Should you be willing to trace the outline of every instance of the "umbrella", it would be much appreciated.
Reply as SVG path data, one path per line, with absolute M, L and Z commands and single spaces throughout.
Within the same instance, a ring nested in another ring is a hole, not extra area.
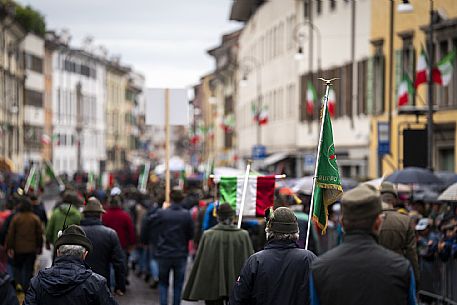
M 455 183 L 457 183 L 457 174 L 453 172 L 447 171 L 437 171 L 439 172 L 435 172 L 435 175 L 443 181 L 444 185 L 445 189 L 446 188 Z
M 428 184 L 426 185 L 433 184 L 444 184 L 437 176 L 427 169 L 414 167 L 408 167 L 401 170 L 396 171 L 384 180 L 389 181 L 395 184 L 423 184 L 421 185 Z
M 297 179 L 297 180 L 295 184 L 292 188 L 293 191 L 296 192 L 300 191 L 305 193 L 306 194 L 311 194 L 312 190 L 313 182 L 313 176 L 307 176 Z M 342 179 L 341 177 L 341 182 L 342 186 L 345 191 L 349 190 L 355 187 L 359 184 L 356 180 L 349 178 L 347 178 L 343 177 Z
M 369 180 L 362 183 L 368 184 L 373 186 L 377 189 L 380 189 L 380 186 L 384 179 L 384 178 L 382 177 L 370 180 Z M 400 192 L 410 192 L 411 190 L 410 186 L 405 184 L 397 184 L 397 191 Z
M 454 183 L 445 190 L 444 192 L 439 195 L 438 200 L 443 201 L 453 202 L 457 202 L 457 183 Z

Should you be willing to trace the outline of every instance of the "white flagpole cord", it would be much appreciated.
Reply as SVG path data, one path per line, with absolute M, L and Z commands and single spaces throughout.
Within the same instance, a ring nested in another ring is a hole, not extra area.
M 306 238 L 305 243 L 305 250 L 308 250 L 310 232 L 312 220 L 314 205 L 314 194 L 316 182 L 318 166 L 319 162 L 320 151 L 322 139 L 322 135 L 325 116 L 327 115 L 327 107 L 329 91 L 331 84 L 331 82 L 335 79 L 327 80 L 320 78 L 318 78 L 326 83 L 326 92 L 324 97 L 321 124 L 317 153 L 315 168 L 313 179 L 313 183 L 311 197 L 309 213 L 308 218 L 308 222 Z
M 248 160 L 245 174 L 243 188 L 242 193 L 241 204 L 238 219 L 238 227 L 240 230 L 244 209 L 245 201 L 247 192 L 247 188 L 248 184 L 249 176 L 251 165 L 252 160 Z

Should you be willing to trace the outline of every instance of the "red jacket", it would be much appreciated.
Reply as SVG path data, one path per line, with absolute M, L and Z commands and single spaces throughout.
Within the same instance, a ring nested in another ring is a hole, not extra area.
M 102 217 L 103 224 L 115 230 L 119 238 L 122 248 L 125 249 L 132 245 L 135 245 L 136 241 L 135 231 L 132 220 L 128 213 L 124 211 L 119 207 L 110 207 Z

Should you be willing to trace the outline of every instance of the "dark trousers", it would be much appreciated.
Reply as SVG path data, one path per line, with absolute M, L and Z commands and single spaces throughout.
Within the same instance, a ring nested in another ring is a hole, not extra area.
M 30 281 L 33 276 L 34 266 L 36 257 L 36 253 L 17 254 L 15 253 L 13 261 L 13 266 L 14 278 L 16 282 L 21 285 L 25 292 L 28 288 Z
M 168 295 L 169 279 L 170 271 L 173 271 L 173 305 L 180 305 L 181 301 L 181 294 L 183 286 L 185 275 L 186 268 L 187 258 L 158 258 L 159 274 L 159 285 L 160 301 L 160 305 L 168 305 Z

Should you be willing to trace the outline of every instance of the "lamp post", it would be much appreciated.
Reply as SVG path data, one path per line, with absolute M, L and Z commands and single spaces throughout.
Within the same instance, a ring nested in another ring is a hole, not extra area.
M 316 33 L 317 41 L 317 68 L 319 72 L 321 68 L 321 59 L 322 55 L 321 51 L 322 43 L 321 33 L 318 27 L 314 25 L 311 21 L 307 20 L 300 23 L 295 26 L 294 31 L 294 39 L 298 45 L 298 49 L 294 56 L 296 60 L 303 60 L 303 47 L 304 43 L 308 38 L 305 32 L 306 28 L 309 27 L 311 31 Z M 313 42 L 312 35 L 309 35 L 310 50 L 309 63 L 309 69 L 312 74 L 313 68 L 313 53 L 311 50 L 313 47 Z
M 240 86 L 247 86 L 248 75 L 252 70 L 256 70 L 256 90 L 257 106 L 257 110 L 260 114 L 262 108 L 261 83 L 260 62 L 256 58 L 251 56 L 248 56 L 243 58 L 240 62 L 241 69 L 243 72 L 242 78 L 240 82 Z M 260 120 L 257 120 L 257 124 L 256 143 L 257 146 L 261 145 L 261 129 Z
M 395 0 L 390 0 L 390 12 L 389 35 L 389 70 L 388 93 L 388 101 L 387 105 L 388 121 L 388 127 L 389 149 L 389 154 L 392 154 L 391 150 L 392 128 L 392 106 L 393 76 L 393 56 L 394 50 L 393 46 L 394 40 L 394 34 Z M 412 12 L 412 6 L 409 2 L 409 0 L 404 0 L 397 6 L 397 11 L 400 13 L 408 13 Z M 382 175 L 382 156 L 379 157 L 380 172 Z

